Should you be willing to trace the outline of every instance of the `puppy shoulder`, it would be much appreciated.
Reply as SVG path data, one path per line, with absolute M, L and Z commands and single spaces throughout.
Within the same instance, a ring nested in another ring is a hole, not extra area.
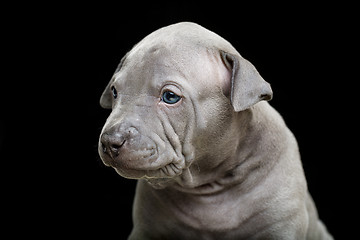
M 286 125 L 283 118 L 277 110 L 271 106 L 268 102 L 264 101 L 262 101 L 252 106 L 253 115 L 257 122 L 267 122 L 264 124 L 269 125 L 277 125 L 282 127 L 286 127 Z

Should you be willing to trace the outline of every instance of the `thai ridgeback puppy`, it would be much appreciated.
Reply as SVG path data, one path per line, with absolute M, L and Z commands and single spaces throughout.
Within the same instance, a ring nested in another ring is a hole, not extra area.
M 113 167 L 122 177 L 138 180 L 133 210 L 133 229 L 129 239 L 143 240 L 148 239 L 276 239 L 333 239 L 319 219 L 315 206 L 308 192 L 296 140 L 279 114 L 266 102 L 272 98 L 271 86 L 264 81 L 252 64 L 243 58 L 231 44 L 216 34 L 196 24 L 183 22 L 162 28 L 150 34 L 137 44 L 122 59 L 100 100 L 102 107 L 113 109 L 101 132 L 99 143 L 99 154 L 105 165 Z

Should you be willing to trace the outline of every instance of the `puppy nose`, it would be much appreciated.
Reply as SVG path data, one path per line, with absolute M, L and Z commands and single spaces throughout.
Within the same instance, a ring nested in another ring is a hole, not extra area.
M 101 137 L 101 143 L 103 152 L 106 153 L 110 154 L 111 157 L 117 157 L 119 154 L 121 147 L 125 144 L 126 140 L 121 134 L 117 133 L 110 134 L 108 133 L 103 133 Z

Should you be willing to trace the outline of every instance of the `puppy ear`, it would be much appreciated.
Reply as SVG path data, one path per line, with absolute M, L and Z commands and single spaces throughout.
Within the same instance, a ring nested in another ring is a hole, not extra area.
M 230 88 L 230 97 L 231 103 L 235 111 L 237 112 L 245 110 L 262 100 L 268 101 L 272 99 L 272 90 L 269 83 L 266 82 L 260 75 L 253 65 L 248 61 L 240 56 L 231 54 L 221 51 L 221 56 L 223 61 L 227 68 L 231 71 Z

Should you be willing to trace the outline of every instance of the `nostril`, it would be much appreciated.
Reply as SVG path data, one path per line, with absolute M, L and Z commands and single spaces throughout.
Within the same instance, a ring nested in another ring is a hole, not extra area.
M 126 140 L 123 140 L 123 142 L 119 144 L 117 143 L 111 143 L 110 146 L 111 151 L 115 153 L 118 153 L 119 149 L 125 144 Z

